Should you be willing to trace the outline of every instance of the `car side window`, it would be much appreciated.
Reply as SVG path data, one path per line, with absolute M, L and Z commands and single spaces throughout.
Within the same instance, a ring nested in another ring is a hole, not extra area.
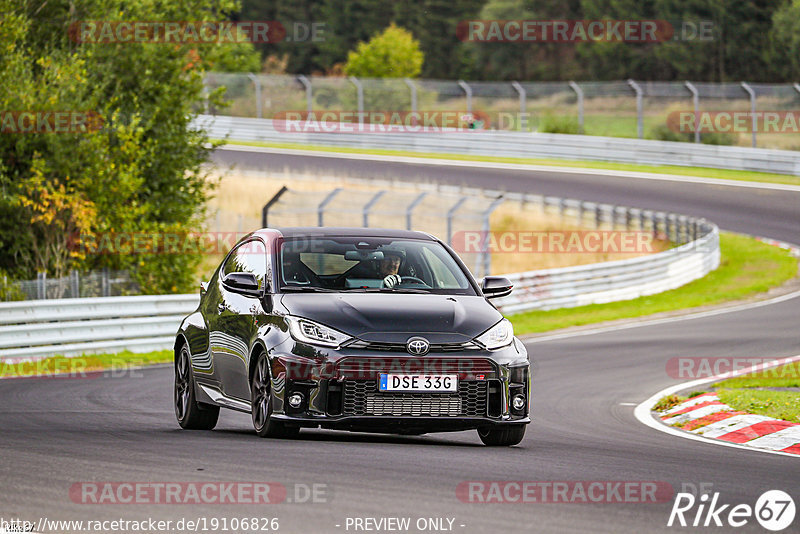
M 268 263 L 267 252 L 264 243 L 259 239 L 254 239 L 240 244 L 236 248 L 228 257 L 222 269 L 222 278 L 233 272 L 243 272 L 256 274 L 260 289 L 264 287 L 265 280 L 269 280 L 268 271 Z

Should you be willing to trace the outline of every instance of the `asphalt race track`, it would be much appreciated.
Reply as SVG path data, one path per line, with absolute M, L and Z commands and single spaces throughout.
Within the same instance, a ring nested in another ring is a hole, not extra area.
M 463 481 L 656 481 L 669 483 L 677 493 L 685 485 L 712 484 L 722 503 L 754 505 L 759 495 L 770 488 L 787 491 L 798 501 L 800 459 L 723 447 L 668 435 L 644 426 L 633 417 L 634 405 L 674 382 L 665 372 L 666 361 L 675 356 L 784 357 L 800 354 L 800 297 L 775 304 L 705 317 L 527 344 L 534 364 L 533 421 L 521 446 L 500 450 L 482 446 L 475 432 L 403 437 L 304 430 L 295 442 L 257 439 L 247 415 L 224 410 L 214 432 L 180 431 L 172 410 L 172 368 L 164 367 L 143 370 L 123 376 L 92 379 L 38 379 L 0 381 L 0 456 L 0 516 L 30 519 L 147 519 L 278 517 L 281 532 L 304 533 L 355 532 L 346 526 L 347 517 L 411 517 L 412 527 L 418 518 L 454 518 L 452 531 L 467 533 L 504 532 L 645 532 L 690 530 L 666 526 L 673 500 L 656 504 L 488 504 L 460 502 L 455 490 Z M 218 163 L 303 172 L 321 169 L 336 174 L 422 179 L 573 197 L 703 216 L 727 229 L 793 242 L 800 241 L 800 193 L 547 172 L 505 171 L 225 151 L 217 152 Z M 289 499 L 296 501 L 294 485 L 326 484 L 325 502 L 254 505 L 79 504 L 70 499 L 70 486 L 81 481 L 151 482 L 222 481 L 280 482 L 289 488 Z M 752 519 L 741 531 L 765 531 Z

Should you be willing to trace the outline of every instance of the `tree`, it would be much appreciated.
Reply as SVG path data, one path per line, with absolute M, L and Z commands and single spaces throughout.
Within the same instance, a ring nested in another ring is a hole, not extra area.
M 800 0 L 794 0 L 775 12 L 773 19 L 773 29 L 772 40 L 773 46 L 772 65 L 776 67 L 777 73 L 781 79 L 790 80 L 800 79 Z
M 420 50 L 419 43 L 409 31 L 392 24 L 381 33 L 376 35 L 368 42 L 359 44 L 356 50 L 350 52 L 343 71 L 348 75 L 359 77 L 381 78 L 388 77 L 396 78 L 417 77 L 421 72 L 423 61 L 423 54 Z
M 38 269 L 57 274 L 69 268 L 90 269 L 102 267 L 129 269 L 147 293 L 186 291 L 193 287 L 198 257 L 191 253 L 167 255 L 115 254 L 89 255 L 75 249 L 73 235 L 185 233 L 203 228 L 204 203 L 212 185 L 203 166 L 212 148 L 205 132 L 192 127 L 191 120 L 204 103 L 203 72 L 220 64 L 232 69 L 251 67 L 259 59 L 249 44 L 222 44 L 121 42 L 83 43 L 70 39 L 70 26 L 79 21 L 125 20 L 130 21 L 181 21 L 224 20 L 226 14 L 239 8 L 234 0 L 197 0 L 166 4 L 159 1 L 92 0 L 76 3 L 69 0 L 49 0 L 46 10 L 38 0 L 0 0 L 0 48 L 0 110 L 26 110 L 38 113 L 69 110 L 94 112 L 102 121 L 102 127 L 59 133 L 7 133 L 0 135 L 0 247 L 7 252 L 0 256 L 0 268 L 19 278 L 33 277 Z M 223 105 L 216 93 L 212 95 L 215 106 Z

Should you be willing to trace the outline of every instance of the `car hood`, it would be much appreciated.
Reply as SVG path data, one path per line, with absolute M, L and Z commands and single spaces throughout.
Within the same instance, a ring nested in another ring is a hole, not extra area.
M 432 343 L 464 342 L 473 339 L 502 319 L 502 315 L 482 297 L 454 295 L 363 293 L 303 293 L 282 295 L 282 303 L 289 314 L 313 320 L 364 340 L 397 343 L 404 343 L 411 335 L 422 335 Z

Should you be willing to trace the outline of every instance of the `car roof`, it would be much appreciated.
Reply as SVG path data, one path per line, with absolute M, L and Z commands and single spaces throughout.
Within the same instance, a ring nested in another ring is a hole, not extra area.
M 371 237 L 405 239 L 414 239 L 430 241 L 435 241 L 434 237 L 427 233 L 417 231 L 394 229 L 368 228 L 358 227 L 280 227 L 276 228 L 265 228 L 255 232 L 274 237 L 365 237 Z

